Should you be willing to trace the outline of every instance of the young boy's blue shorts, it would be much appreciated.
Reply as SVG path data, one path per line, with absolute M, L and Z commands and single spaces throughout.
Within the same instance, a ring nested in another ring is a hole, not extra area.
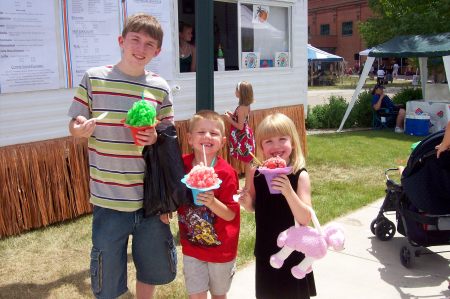
M 161 222 L 159 216 L 143 218 L 143 208 L 135 212 L 125 212 L 94 206 L 92 230 L 92 239 L 93 247 L 91 253 L 91 284 L 94 295 L 98 298 L 114 298 L 118 297 L 127 291 L 127 250 L 129 235 L 132 235 L 132 255 L 136 270 L 137 280 L 146 284 L 157 285 L 169 283 L 175 278 L 177 261 L 175 244 L 170 230 L 170 226 Z

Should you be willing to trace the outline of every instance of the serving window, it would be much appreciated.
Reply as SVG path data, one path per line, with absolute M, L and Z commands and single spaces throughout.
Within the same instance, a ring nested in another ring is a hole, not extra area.
M 227 71 L 260 68 L 291 67 L 291 6 L 285 2 L 281 3 L 274 1 L 270 5 L 253 3 L 249 1 L 214 1 L 214 71 Z M 187 23 L 195 27 L 195 0 L 178 0 L 178 18 L 180 22 Z M 223 53 L 224 67 L 220 61 L 218 67 L 217 60 Z M 191 43 L 195 46 L 195 29 Z M 178 54 L 181 63 L 183 56 Z
M 290 49 L 289 26 L 289 9 L 285 7 L 272 6 L 256 4 L 244 4 L 240 4 L 241 32 L 241 58 L 241 68 L 276 67 L 287 67 L 290 65 L 289 58 Z

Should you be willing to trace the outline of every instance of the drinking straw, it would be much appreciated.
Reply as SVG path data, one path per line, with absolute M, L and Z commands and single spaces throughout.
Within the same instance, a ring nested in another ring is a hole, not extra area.
M 204 165 L 207 166 L 207 162 L 205 148 L 204 144 L 201 146 L 203 147 L 204 161 Z
M 261 166 L 263 165 L 263 163 L 259 161 L 256 157 L 252 152 L 249 152 L 250 154 L 258 165 Z

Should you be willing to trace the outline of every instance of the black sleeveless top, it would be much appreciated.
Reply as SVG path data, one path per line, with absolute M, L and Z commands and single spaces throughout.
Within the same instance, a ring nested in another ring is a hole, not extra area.
M 292 276 L 291 272 L 291 268 L 299 264 L 304 257 L 302 253 L 295 251 L 286 259 L 283 265 L 279 270 L 274 268 L 269 264 L 270 256 L 282 249 L 277 246 L 277 237 L 283 231 L 294 225 L 294 217 L 286 200 L 282 194 L 270 194 L 264 175 L 256 171 L 254 179 L 255 191 L 256 191 L 255 208 L 256 236 L 255 249 L 254 253 L 256 258 L 256 298 L 261 299 L 306 299 L 316 295 L 314 277 L 312 272 L 303 279 L 299 280 Z M 288 175 L 293 190 L 297 190 L 299 174 L 307 169 L 301 169 L 297 173 Z
M 186 72 L 191 72 L 192 55 L 190 55 L 186 57 L 180 57 L 180 71 L 181 73 Z

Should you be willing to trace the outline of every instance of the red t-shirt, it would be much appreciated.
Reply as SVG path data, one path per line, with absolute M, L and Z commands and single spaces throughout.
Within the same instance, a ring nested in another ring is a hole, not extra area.
M 236 257 L 237 253 L 238 240 L 240 227 L 240 207 L 238 203 L 233 200 L 232 196 L 237 193 L 238 185 L 238 177 L 236 171 L 223 159 L 218 156 L 214 169 L 219 178 L 222 182 L 219 188 L 214 190 L 214 196 L 229 208 L 235 212 L 235 218 L 230 221 L 226 221 L 213 213 L 205 206 L 197 206 L 193 204 L 182 206 L 178 209 L 178 215 L 180 235 L 180 239 L 183 254 L 193 257 L 206 262 L 210 262 L 223 263 L 231 261 Z M 187 174 L 192 168 L 192 163 L 194 158 L 193 154 L 183 156 L 185 170 Z

